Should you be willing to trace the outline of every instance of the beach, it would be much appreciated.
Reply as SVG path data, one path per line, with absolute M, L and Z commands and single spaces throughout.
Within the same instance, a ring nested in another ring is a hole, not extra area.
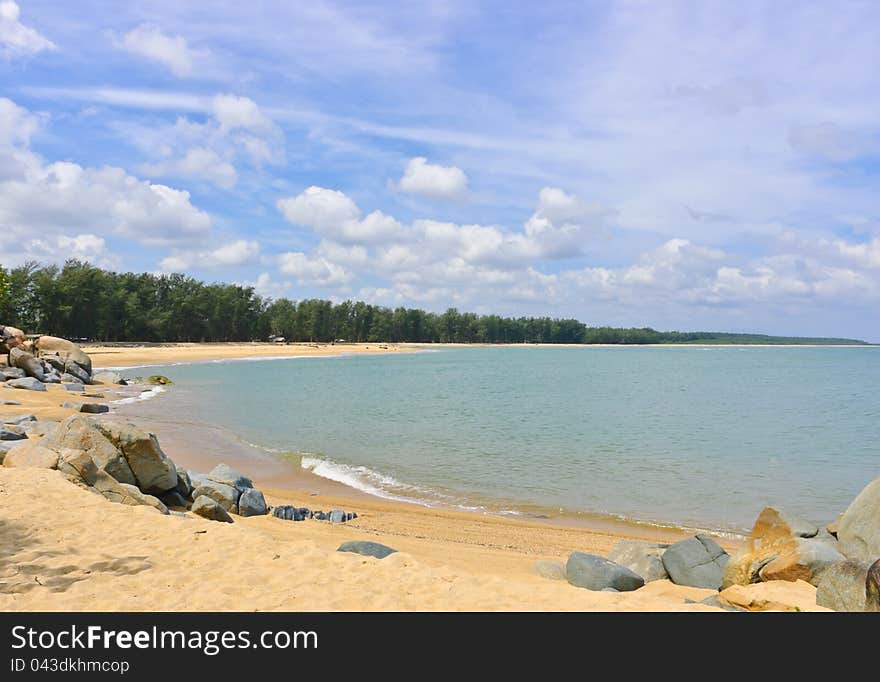
M 233 524 L 220 524 L 197 517 L 163 516 L 151 508 L 117 505 L 69 483 L 55 470 L 0 468 L 3 560 L 0 566 L 0 609 L 29 611 L 92 610 L 172 611 L 177 610 L 345 610 L 712 611 L 718 606 L 697 603 L 718 591 L 683 586 L 659 579 L 634 592 L 593 592 L 536 574 L 536 561 L 564 563 L 572 551 L 605 555 L 622 539 L 672 543 L 693 535 L 688 530 L 601 519 L 571 525 L 556 519 L 527 519 L 421 506 L 378 498 L 277 462 L 227 461 L 213 452 L 216 441 L 202 433 L 198 439 L 148 423 L 143 426 L 156 433 L 165 453 L 180 466 L 204 472 L 222 461 L 242 469 L 265 492 L 268 503 L 355 511 L 359 517 L 342 525 L 310 520 L 294 524 L 271 516 L 236 517 Z M 238 358 L 350 353 L 389 353 L 416 350 L 389 345 L 167 344 L 150 347 L 86 347 L 97 369 Z M 58 420 L 75 412 L 60 406 L 65 399 L 111 402 L 132 390 L 107 386 L 88 387 L 94 398 L 72 398 L 56 384 L 43 393 L 2 389 L 3 396 L 21 401 L 21 406 L 3 406 L 4 414 L 34 414 L 41 420 Z M 369 539 L 399 551 L 383 560 L 335 551 L 341 542 Z M 815 605 L 815 588 L 802 582 L 782 584 L 778 589 L 799 610 L 823 610 Z M 137 423 L 137 402 L 126 406 L 124 418 Z M 727 551 L 735 551 L 738 541 L 722 537 L 715 538 Z

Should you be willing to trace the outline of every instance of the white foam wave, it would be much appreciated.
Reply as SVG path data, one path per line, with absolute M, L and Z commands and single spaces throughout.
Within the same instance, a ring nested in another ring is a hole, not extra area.
M 139 401 L 149 400 L 166 391 L 166 387 L 159 385 L 143 391 L 138 396 L 132 396 L 108 402 L 109 405 L 122 405 L 135 403 Z

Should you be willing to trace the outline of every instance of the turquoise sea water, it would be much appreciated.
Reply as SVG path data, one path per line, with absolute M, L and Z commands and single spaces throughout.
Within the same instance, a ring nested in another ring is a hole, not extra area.
M 880 476 L 880 348 L 665 347 L 577 348 L 516 347 L 512 348 L 467 348 L 403 355 L 372 355 L 192 364 L 162 368 L 177 384 L 157 399 L 138 404 L 136 412 L 175 415 L 222 425 L 246 440 L 279 455 L 297 452 L 308 469 L 378 494 L 438 504 L 511 511 L 560 510 L 609 514 L 635 519 L 731 530 L 747 529 L 765 504 L 776 504 L 818 522 L 833 520 L 869 481 Z

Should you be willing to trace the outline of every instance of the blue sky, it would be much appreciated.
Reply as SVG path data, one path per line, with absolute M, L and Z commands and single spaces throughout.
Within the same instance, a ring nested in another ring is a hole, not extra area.
M 0 0 L 0 223 L 6 236 L 2 265 L 80 257 L 113 269 L 187 272 L 202 279 L 250 283 L 266 296 L 353 298 L 393 306 L 578 317 L 588 323 L 815 335 L 845 335 L 880 341 L 880 8 L 875 2 L 409 2 L 150 2 Z

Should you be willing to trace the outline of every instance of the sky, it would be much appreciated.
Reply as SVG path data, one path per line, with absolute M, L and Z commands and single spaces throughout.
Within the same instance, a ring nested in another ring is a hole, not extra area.
M 0 0 L 0 226 L 5 236 L 0 263 L 9 268 L 30 260 L 59 263 L 72 256 L 114 270 L 187 273 L 202 280 L 245 283 L 267 297 L 354 299 L 384 305 L 577 318 L 589 324 L 880 339 L 880 3 L 855 1 L 545 2 L 250 2 Z

